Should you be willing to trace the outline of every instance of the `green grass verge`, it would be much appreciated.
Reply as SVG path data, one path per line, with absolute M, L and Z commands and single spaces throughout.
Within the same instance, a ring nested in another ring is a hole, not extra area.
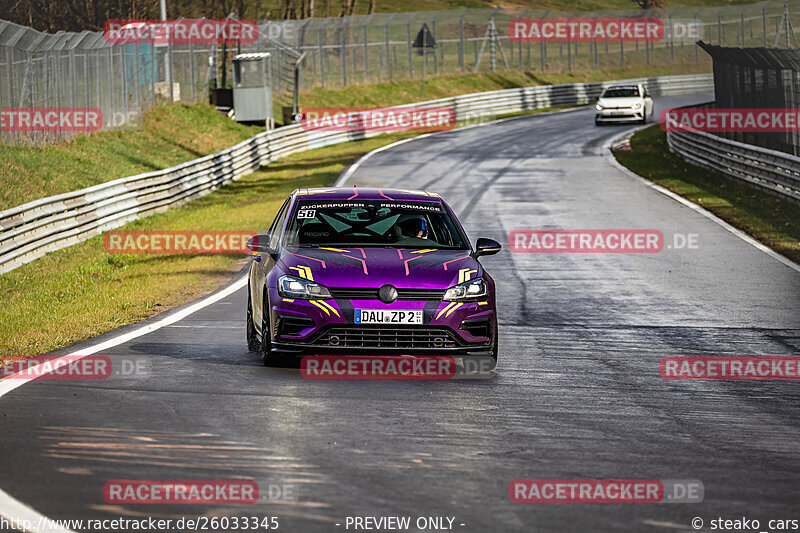
M 301 109 L 307 107 L 388 106 L 454 96 L 464 94 L 529 86 L 591 82 L 619 79 L 710 72 L 710 63 L 705 62 L 693 64 L 638 66 L 628 68 L 556 73 L 510 70 L 493 73 L 463 74 L 450 74 L 431 77 L 426 80 L 425 95 L 421 95 L 421 79 L 369 84 L 357 84 L 344 88 L 315 89 L 301 92 L 299 100 Z M 281 120 L 280 107 L 291 105 L 291 97 L 286 94 L 276 98 L 274 110 L 276 120 Z
M 166 168 L 222 150 L 254 135 L 263 129 L 242 125 L 230 120 L 210 105 L 161 105 L 144 114 L 142 128 L 99 132 L 92 135 L 80 136 L 71 141 L 42 147 L 0 145 L 0 210 L 9 208 L 44 197 L 80 189 L 115 179 Z
M 674 192 L 703 207 L 727 222 L 752 236 L 772 249 L 800 264 L 800 212 L 796 204 L 724 175 L 718 172 L 685 162 L 681 157 L 670 152 L 667 144 L 666 135 L 657 124 L 638 132 L 631 138 L 631 151 L 618 150 L 614 153 L 618 161 L 634 172 Z
M 247 256 L 203 255 L 114 255 L 104 252 L 102 237 L 95 238 L 53 253 L 0 276 L 0 292 L 3 304 L 0 308 L 0 355 L 38 355 L 97 335 L 122 325 L 138 321 L 200 296 L 220 286 L 247 263 Z M 296 154 L 276 162 L 209 195 L 163 213 L 133 222 L 119 229 L 130 230 L 229 230 L 264 231 L 289 193 L 296 188 L 330 185 L 348 164 L 364 153 L 411 134 L 392 134 Z M 241 315 L 245 310 L 237 310 L 235 316 Z

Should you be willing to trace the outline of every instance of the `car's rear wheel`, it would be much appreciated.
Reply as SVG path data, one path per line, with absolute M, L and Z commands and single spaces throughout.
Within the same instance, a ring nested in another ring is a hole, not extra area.
M 252 353 L 259 352 L 261 349 L 261 344 L 254 326 L 254 319 L 252 310 L 251 293 L 248 285 L 248 298 L 246 320 L 246 336 L 248 351 Z

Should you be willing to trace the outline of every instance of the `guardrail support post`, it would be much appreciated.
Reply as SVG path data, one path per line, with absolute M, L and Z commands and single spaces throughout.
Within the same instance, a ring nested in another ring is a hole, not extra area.
M 465 47 L 464 24 L 463 19 L 466 13 L 460 17 L 459 22 L 459 46 L 458 50 L 459 64 L 462 72 L 465 71 Z
M 342 74 L 342 80 L 343 86 L 347 87 L 347 58 L 345 42 L 345 34 L 344 23 L 342 23 L 340 27 L 340 54 Z
M 410 20 L 407 25 L 407 48 L 408 62 L 409 78 L 413 80 L 413 71 L 412 50 L 411 29 Z

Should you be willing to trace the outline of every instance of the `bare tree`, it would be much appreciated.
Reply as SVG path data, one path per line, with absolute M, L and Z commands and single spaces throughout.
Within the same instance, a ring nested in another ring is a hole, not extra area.
M 0 5 L 0 18 L 42 31 L 53 32 L 61 30 L 66 31 L 101 30 L 108 19 L 128 19 L 151 18 L 157 16 L 157 3 L 148 3 L 141 0 L 1 0 Z

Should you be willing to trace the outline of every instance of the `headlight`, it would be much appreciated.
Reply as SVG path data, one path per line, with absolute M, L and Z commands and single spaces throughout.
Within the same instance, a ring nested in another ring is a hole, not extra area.
M 313 299 L 331 299 L 330 293 L 326 287 L 311 281 L 291 276 L 283 275 L 278 280 L 278 292 L 282 297 L 308 300 Z
M 599 103 L 598 102 L 595 106 L 596 110 L 600 111 L 604 109 L 604 106 Z
M 639 102 L 635 103 L 632 106 L 634 110 L 637 110 L 641 108 L 642 106 L 643 105 Z
M 447 290 L 443 298 L 444 301 L 465 301 L 480 298 L 486 296 L 488 292 L 488 285 L 480 278 L 468 281 L 452 287 Z

